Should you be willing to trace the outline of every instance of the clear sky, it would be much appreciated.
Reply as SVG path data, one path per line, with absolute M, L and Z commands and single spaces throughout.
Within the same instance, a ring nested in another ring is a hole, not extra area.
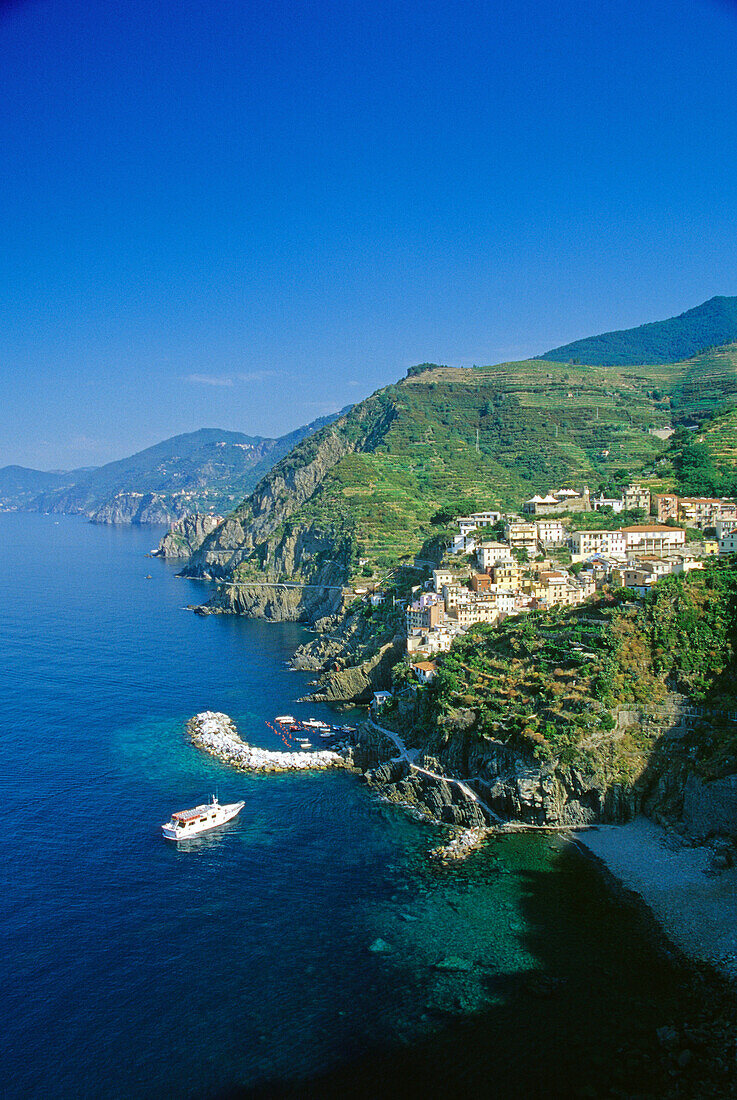
M 423 360 L 465 365 L 523 357 L 576 338 L 676 314 L 716 294 L 737 294 L 737 8 L 719 0 L 401 0 L 0 0 L 0 461 L 49 468 L 99 464 L 183 431 L 209 425 L 272 436 L 361 398 Z

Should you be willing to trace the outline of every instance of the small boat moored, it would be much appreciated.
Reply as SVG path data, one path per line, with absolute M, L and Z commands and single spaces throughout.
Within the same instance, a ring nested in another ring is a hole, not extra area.
M 217 827 L 237 816 L 245 805 L 245 801 L 229 804 L 220 804 L 216 796 L 212 796 L 209 803 L 173 813 L 170 821 L 161 826 L 163 835 L 167 839 L 178 841 L 197 835 Z

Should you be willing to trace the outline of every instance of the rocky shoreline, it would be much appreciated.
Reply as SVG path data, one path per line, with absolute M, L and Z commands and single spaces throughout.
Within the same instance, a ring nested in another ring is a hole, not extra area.
M 688 844 L 679 836 L 644 817 L 639 817 L 625 825 L 601 826 L 581 834 L 572 834 L 578 845 L 586 850 L 625 890 L 633 892 L 646 906 L 668 938 L 687 957 L 709 966 L 737 988 L 737 924 L 735 920 L 735 898 L 737 894 L 737 870 L 730 855 L 726 866 L 716 865 L 713 846 Z
M 349 767 L 348 759 L 338 751 L 330 750 L 284 752 L 267 750 L 252 746 L 242 740 L 232 719 L 226 713 L 206 711 L 193 716 L 187 723 L 187 732 L 193 744 L 210 755 L 239 770 L 251 772 L 272 773 Z

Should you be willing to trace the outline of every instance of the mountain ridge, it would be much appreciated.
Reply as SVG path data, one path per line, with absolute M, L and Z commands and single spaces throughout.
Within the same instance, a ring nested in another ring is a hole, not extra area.
M 632 369 L 531 360 L 470 369 L 424 364 L 396 383 L 379 390 L 291 451 L 206 540 L 188 567 L 188 573 L 237 583 L 219 593 L 221 608 L 247 613 L 309 618 L 326 603 L 311 594 L 267 605 L 254 585 L 281 580 L 333 588 L 359 576 L 358 564 L 366 558 L 379 576 L 443 533 L 433 518 L 445 505 L 472 510 L 475 506 L 515 511 L 536 491 L 587 483 L 594 489 L 625 483 L 648 467 L 655 469 L 668 447 L 653 431 L 737 405 L 737 346 L 728 346 L 676 363 L 647 365 Z
M 268 438 L 214 428 L 205 428 L 171 437 L 123 459 L 115 460 L 100 467 L 54 473 L 13 466 L 0 468 L 0 506 L 7 510 L 43 511 L 85 515 L 98 523 L 171 523 L 193 512 L 225 512 L 233 508 L 270 468 L 301 439 L 320 429 L 335 417 L 319 418 L 278 438 Z
M 559 362 L 575 361 L 600 366 L 634 366 L 682 361 L 708 349 L 737 341 L 737 296 L 716 296 L 703 303 L 671 318 L 625 329 L 609 331 L 592 337 L 583 338 L 550 350 L 534 358 Z

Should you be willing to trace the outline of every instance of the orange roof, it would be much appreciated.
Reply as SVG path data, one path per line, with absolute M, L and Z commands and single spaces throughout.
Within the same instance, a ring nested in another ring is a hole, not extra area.
M 437 671 L 437 666 L 435 662 L 419 662 L 412 666 L 416 669 L 421 669 L 424 671 Z
M 654 524 L 650 525 L 634 525 L 625 527 L 620 529 L 624 533 L 636 532 L 661 531 L 668 531 L 670 532 L 679 531 L 685 534 L 682 528 L 658 524 Z

